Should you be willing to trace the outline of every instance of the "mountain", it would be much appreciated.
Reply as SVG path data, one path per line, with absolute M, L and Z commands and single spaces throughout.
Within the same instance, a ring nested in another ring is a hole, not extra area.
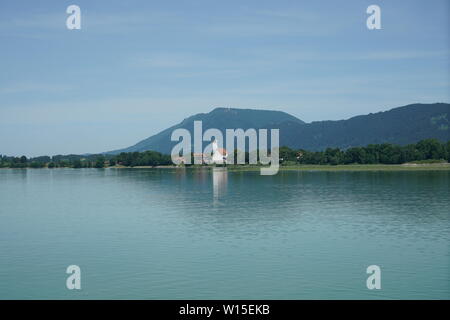
M 216 128 L 222 131 L 225 137 L 225 129 L 240 128 L 244 129 L 251 128 L 277 128 L 278 124 L 288 121 L 291 123 L 301 125 L 305 123 L 303 121 L 282 111 L 260 110 L 225 108 L 217 108 L 208 113 L 199 113 L 183 120 L 182 122 L 146 139 L 141 141 L 130 147 L 123 149 L 108 152 L 106 153 L 115 154 L 122 152 L 130 152 L 150 150 L 158 151 L 169 155 L 173 147 L 177 142 L 170 141 L 170 136 L 175 129 L 182 128 L 189 130 L 193 136 L 194 121 L 201 120 L 204 133 L 208 128 Z
M 117 154 L 121 152 L 130 152 L 150 150 L 158 151 L 163 153 L 170 154 L 172 147 L 178 142 L 172 142 L 170 138 L 172 133 L 175 129 L 182 128 L 189 130 L 193 136 L 194 121 L 202 120 L 203 132 L 210 128 L 216 128 L 222 131 L 224 135 L 227 128 L 231 129 L 238 128 L 246 129 L 251 128 L 276 128 L 279 123 L 287 122 L 300 125 L 304 124 L 303 121 L 293 116 L 281 111 L 244 109 L 228 108 L 216 108 L 208 113 L 200 113 L 185 119 L 180 123 L 146 139 L 141 141 L 130 147 L 123 149 L 112 151 L 106 153 L 113 154 Z
M 200 113 L 185 119 L 180 123 L 142 141 L 128 148 L 107 152 L 109 154 L 117 154 L 121 152 L 130 152 L 152 150 L 169 154 L 176 143 L 169 140 L 174 129 L 184 128 L 190 131 L 192 136 L 194 121 L 201 120 L 203 125 L 203 132 L 210 128 L 216 128 L 222 131 L 225 137 L 225 129 L 280 128 L 280 146 L 284 145 L 293 148 L 302 148 L 308 150 L 322 150 L 328 147 L 338 147 L 342 149 L 357 146 L 365 146 L 369 144 L 388 143 L 403 145 L 416 142 L 428 138 L 436 138 L 442 141 L 450 140 L 450 104 L 444 103 L 436 103 L 434 104 L 413 104 L 373 114 L 356 116 L 346 120 L 332 121 L 319 121 L 308 123 L 284 112 L 277 111 L 227 108 L 217 108 L 208 113 Z
M 378 113 L 356 116 L 346 120 L 332 121 L 319 121 L 301 125 L 288 121 L 280 123 L 280 145 L 286 145 L 293 148 L 301 148 L 313 151 L 322 150 L 328 147 L 337 147 L 343 149 L 351 147 L 385 143 L 404 145 L 417 142 L 429 138 L 434 138 L 444 141 L 450 140 L 450 104 L 444 103 L 436 103 L 434 104 L 413 104 Z

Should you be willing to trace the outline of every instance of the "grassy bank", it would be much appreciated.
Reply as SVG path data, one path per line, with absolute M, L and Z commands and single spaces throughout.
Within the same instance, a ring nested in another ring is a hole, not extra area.
M 366 165 L 355 164 L 345 165 L 302 165 L 284 166 L 280 166 L 279 170 L 282 171 L 428 171 L 436 170 L 445 171 L 450 171 L 450 164 L 432 164 L 410 165 L 407 164 L 397 165 L 370 164 Z M 237 166 L 233 166 L 228 169 L 234 171 L 248 170 L 250 171 L 254 170 L 258 170 L 262 167 L 254 166 L 247 166 L 241 167 Z
M 407 164 L 395 165 L 371 164 L 365 165 L 356 164 L 346 165 L 338 165 L 334 166 L 330 165 L 306 165 L 292 166 L 280 167 L 281 170 L 294 170 L 317 171 L 405 171 L 446 170 L 450 170 L 450 164 L 429 164 L 411 165 Z
M 450 170 L 450 163 L 425 163 L 423 164 L 401 164 L 399 165 L 395 164 L 391 165 L 377 164 L 368 164 L 364 165 L 360 164 L 336 165 L 300 165 L 280 166 L 279 170 L 284 171 L 416 171 L 439 170 L 443 171 Z M 195 166 L 178 167 L 172 166 L 159 166 L 155 167 L 149 166 L 138 166 L 134 167 L 118 166 L 109 167 L 115 169 L 152 169 L 156 168 L 165 169 L 184 168 L 190 170 L 208 170 L 214 167 L 211 166 Z M 231 165 L 227 166 L 227 171 L 258 171 L 263 166 L 249 165 Z

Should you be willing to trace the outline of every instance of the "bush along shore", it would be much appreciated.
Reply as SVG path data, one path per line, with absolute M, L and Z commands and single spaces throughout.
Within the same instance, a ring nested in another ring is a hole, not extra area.
M 301 149 L 296 150 L 288 147 L 280 147 L 279 154 L 281 167 L 286 169 L 303 168 L 319 168 L 325 166 L 336 169 L 352 167 L 363 169 L 373 165 L 380 169 L 402 164 L 404 168 L 431 167 L 448 167 L 450 160 L 450 141 L 443 143 L 435 139 L 427 139 L 414 144 L 400 146 L 386 143 L 380 144 L 372 144 L 365 147 L 353 147 L 343 150 L 336 148 L 328 148 L 322 151 L 309 151 Z M 44 156 L 29 158 L 23 156 L 19 157 L 0 155 L 0 168 L 98 168 L 113 167 L 117 168 L 130 167 L 174 167 L 170 156 L 154 151 L 123 153 L 116 155 L 99 154 L 95 155 L 66 155 Z M 231 165 L 230 168 L 251 168 L 259 165 Z M 245 151 L 245 159 L 248 164 L 249 153 Z M 235 159 L 240 151 L 234 150 Z M 190 165 L 195 168 L 203 165 Z

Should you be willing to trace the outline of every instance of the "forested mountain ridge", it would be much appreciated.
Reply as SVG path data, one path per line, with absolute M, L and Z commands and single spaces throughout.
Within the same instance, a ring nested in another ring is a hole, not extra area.
M 192 132 L 194 120 L 201 120 L 203 124 L 203 130 L 210 128 L 217 128 L 225 134 L 225 129 L 276 128 L 280 129 L 280 146 L 286 146 L 297 149 L 304 149 L 314 151 L 323 150 L 330 147 L 344 149 L 372 144 L 389 143 L 400 145 L 415 143 L 423 139 L 434 138 L 444 142 L 450 139 L 450 103 L 435 103 L 433 104 L 413 104 L 392 109 L 387 111 L 356 116 L 346 120 L 330 121 L 318 121 L 306 123 L 295 117 L 284 112 L 277 111 L 225 108 L 217 108 L 208 113 L 203 113 L 192 116 L 175 125 L 128 148 L 107 152 L 109 154 L 117 154 L 123 152 L 130 152 L 151 150 L 169 154 L 176 143 L 170 140 L 171 133 L 178 128 L 184 128 Z
M 414 104 L 381 112 L 357 116 L 346 120 L 332 121 L 319 121 L 301 125 L 290 122 L 279 123 L 280 131 L 280 144 L 295 148 L 300 148 L 308 150 L 323 150 L 329 147 L 337 147 L 343 149 L 358 146 L 365 146 L 371 144 L 389 143 L 403 145 L 414 143 L 424 139 L 435 138 L 441 141 L 446 141 L 450 139 L 450 104 L 442 103 L 434 104 Z
M 202 121 L 203 132 L 210 128 L 216 128 L 222 131 L 225 136 L 225 129 L 231 129 L 240 128 L 244 129 L 253 128 L 278 128 L 278 124 L 286 121 L 300 125 L 304 124 L 303 121 L 293 116 L 281 111 L 244 109 L 228 108 L 216 108 L 208 113 L 200 113 L 187 118 L 180 123 L 160 132 L 159 133 L 141 141 L 130 147 L 106 153 L 113 154 L 117 154 L 123 152 L 130 152 L 152 150 L 168 154 L 170 154 L 173 146 L 177 142 L 172 142 L 170 138 L 173 131 L 178 128 L 183 128 L 189 130 L 193 136 L 194 121 Z

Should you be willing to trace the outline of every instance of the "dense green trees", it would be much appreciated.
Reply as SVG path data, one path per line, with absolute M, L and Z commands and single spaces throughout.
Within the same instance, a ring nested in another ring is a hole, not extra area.
M 64 167 L 79 168 L 86 168 L 93 167 L 96 160 L 97 155 L 88 156 L 76 155 L 68 155 L 66 156 L 58 155 L 51 157 L 47 156 L 43 156 L 31 158 L 27 159 L 25 156 L 19 157 L 12 157 L 4 156 L 0 155 L 0 167 L 20 168 L 24 168 L 28 167 L 33 168 L 41 168 L 45 167 L 52 168 Z
M 97 168 L 104 168 L 105 166 L 105 160 L 104 156 L 99 156 L 95 161 L 94 167 Z
M 450 141 L 446 143 L 442 143 L 435 139 L 427 139 L 414 144 L 403 146 L 394 145 L 386 143 L 382 144 L 372 144 L 365 147 L 353 147 L 345 150 L 341 150 L 336 148 L 328 148 L 324 151 L 315 152 L 311 152 L 304 150 L 292 151 L 291 154 L 300 154 L 300 156 L 296 159 L 298 163 L 305 164 L 329 164 L 333 165 L 342 164 L 398 164 L 415 161 L 434 160 L 450 160 Z M 281 157 L 281 150 L 286 147 L 280 148 L 280 159 Z
M 106 166 L 113 166 L 117 164 L 127 166 L 147 166 L 168 165 L 172 164 L 170 155 L 164 155 L 158 152 L 150 151 L 145 151 L 147 152 L 122 153 L 116 156 L 114 155 L 58 155 L 51 157 L 45 156 L 27 159 L 25 156 L 19 157 L 9 157 L 0 155 L 0 167 L 20 168 L 24 168 L 28 167 L 33 168 L 39 168 L 43 167 L 54 168 L 62 168 L 66 167 L 71 168 L 103 168 Z
M 149 166 L 168 165 L 172 164 L 172 161 L 170 155 L 165 155 L 158 152 L 152 151 L 147 151 L 143 152 L 122 153 L 111 159 L 116 163 L 120 165 L 129 166 L 133 167 L 134 166 Z

